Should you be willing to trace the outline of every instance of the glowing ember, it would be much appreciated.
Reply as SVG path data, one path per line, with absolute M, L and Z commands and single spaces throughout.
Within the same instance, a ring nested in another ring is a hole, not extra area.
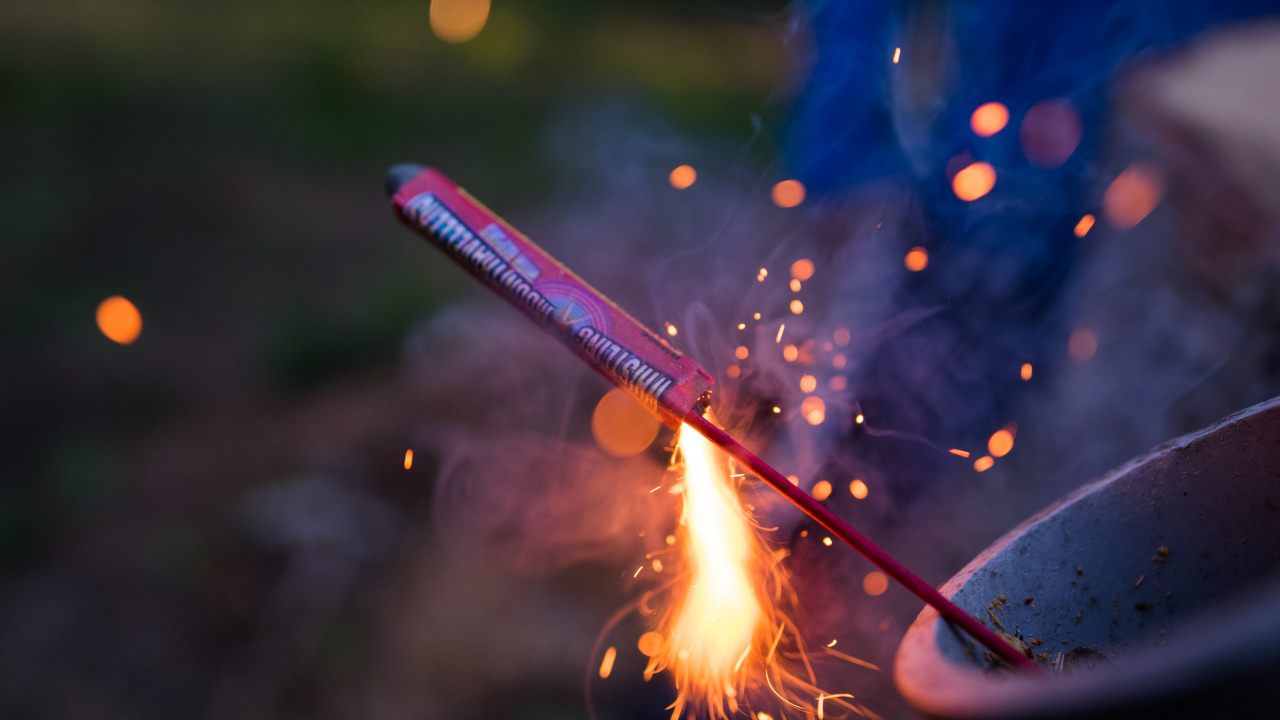
M 983 472 L 991 468 L 994 464 L 994 459 L 990 456 L 984 456 L 974 461 L 974 469 L 978 472 Z
M 1086 327 L 1079 327 L 1072 332 L 1068 340 L 1068 353 L 1075 362 L 1083 364 L 1091 360 L 1096 353 L 1098 345 L 1098 339 L 1096 333 Z
M 803 184 L 796 180 L 784 180 L 774 185 L 771 195 L 774 204 L 782 208 L 791 208 L 799 205 L 804 201 L 806 192 Z
M 950 453 L 958 456 L 964 458 L 968 458 L 971 454 L 967 451 L 953 448 L 949 450 Z
M 127 345 L 135 341 L 142 331 L 142 318 L 140 313 L 130 301 L 121 296 L 112 296 L 102 301 L 99 305 L 96 312 L 96 322 L 101 332 L 107 337 L 118 344 Z
M 1021 380 L 1028 381 L 1032 378 L 1033 372 L 1033 367 L 1031 363 L 1025 363 L 1021 366 L 1020 373 Z
M 768 272 L 766 268 L 760 268 L 757 275 L 757 280 L 762 282 L 768 277 Z
M 793 345 L 786 345 L 783 350 L 783 357 L 788 362 L 795 362 L 799 356 L 799 351 L 797 347 Z
M 411 469 L 413 462 L 414 453 L 412 449 L 407 449 L 405 453 L 404 460 L 404 468 L 407 470 Z
M 803 304 L 800 300 L 796 299 L 791 301 L 790 305 L 790 309 L 793 314 L 800 314 L 803 312 L 804 308 Z
M 988 137 L 997 133 L 1006 127 L 1009 119 L 1009 113 L 1007 107 L 997 102 L 989 102 L 978 107 L 970 117 L 970 126 L 974 133 L 981 137 Z
M 996 458 L 1002 457 L 1008 454 L 1011 450 L 1014 444 L 1014 436 L 1008 429 L 1003 429 L 994 433 L 990 438 L 988 442 L 988 449 L 991 455 Z
M 749 349 L 745 346 L 738 346 L 735 350 L 735 357 L 740 360 L 745 360 L 749 355 Z
M 793 278 L 800 281 L 806 281 L 813 276 L 815 269 L 814 263 L 808 259 L 800 259 L 793 263 L 790 270 Z
M 812 375 L 806 374 L 801 377 L 799 385 L 802 392 L 811 393 L 815 391 L 817 386 L 817 379 Z
M 859 424 L 863 423 L 865 419 L 863 414 L 860 413 L 856 415 L 855 419 L 855 423 Z
M 1074 235 L 1078 238 L 1082 238 L 1091 230 L 1097 219 L 1091 214 L 1087 214 L 1082 217 L 1073 230 Z
M 831 537 L 827 536 L 822 539 L 822 544 L 829 547 L 833 545 L 833 541 Z
M 775 343 L 780 343 L 785 329 L 785 324 L 781 324 L 779 328 L 775 339 Z
M 922 247 L 915 247 L 908 252 L 904 259 L 905 266 L 912 272 L 918 272 L 924 270 L 928 264 L 928 254 L 926 249 Z
M 790 289 L 794 292 L 800 292 L 802 285 L 801 281 L 793 278 L 789 283 Z
M 894 52 L 892 60 L 893 64 L 898 64 L 901 56 L 901 48 L 897 47 Z
M 669 177 L 669 182 L 673 188 L 681 190 L 688 188 L 696 181 L 697 175 L 696 171 L 692 166 L 685 164 L 677 167 L 670 172 Z
M 865 499 L 868 495 L 869 490 L 865 482 L 859 479 L 854 479 L 850 485 L 850 492 L 855 499 Z
M 985 162 L 975 162 L 956 173 L 952 181 L 952 187 L 956 196 L 962 200 L 972 202 L 988 194 L 993 188 L 996 182 L 996 173 L 993 166 Z
M 863 578 L 862 585 L 864 590 L 868 595 L 875 596 L 883 594 L 888 588 L 888 578 L 884 573 L 877 571 L 870 572 Z
M 1164 194 L 1164 182 L 1162 174 L 1153 166 L 1142 162 L 1135 162 L 1118 175 L 1104 193 L 1102 204 L 1104 216 L 1109 224 L 1121 230 L 1129 230 L 1138 224 L 1158 205 Z
M 726 376 L 731 379 L 738 379 L 741 374 L 741 368 L 737 365 L 731 365 L 726 368 Z
M 463 43 L 475 37 L 485 26 L 490 10 L 490 0 L 431 0 L 429 11 L 429 20 L 432 31 L 440 39 L 450 43 Z

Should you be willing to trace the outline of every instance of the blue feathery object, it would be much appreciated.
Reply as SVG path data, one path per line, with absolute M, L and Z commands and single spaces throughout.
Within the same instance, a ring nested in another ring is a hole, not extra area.
M 1063 291 L 1079 251 L 1073 228 L 1083 214 L 1095 211 L 1097 189 L 1087 186 L 1108 107 L 1110 81 L 1124 61 L 1161 51 L 1214 24 L 1277 12 L 1280 3 L 1254 0 L 1105 2 L 1101 0 L 967 1 L 809 0 L 813 45 L 812 72 L 793 111 L 786 138 L 789 166 L 814 197 L 839 194 L 873 181 L 904 189 L 915 209 L 901 249 L 923 244 L 929 252 L 931 272 L 913 273 L 898 291 L 898 309 L 937 308 L 938 313 L 879 348 L 854 381 L 859 403 L 886 424 L 960 447 L 982 448 L 988 435 L 1006 422 L 1022 362 L 1049 369 L 1066 354 Z M 1066 99 L 1079 112 L 1081 139 L 1067 160 L 1054 168 L 1039 167 L 1026 158 L 1019 142 L 1019 122 L 1035 103 L 1052 98 Z M 947 163 L 965 155 L 994 166 L 998 180 L 991 193 L 975 202 L 961 201 L 950 188 Z M 976 107 L 992 100 L 1008 106 L 1009 126 L 991 137 L 977 137 L 968 124 Z M 892 450 L 882 442 L 880 451 L 910 465 L 931 462 L 908 450 Z

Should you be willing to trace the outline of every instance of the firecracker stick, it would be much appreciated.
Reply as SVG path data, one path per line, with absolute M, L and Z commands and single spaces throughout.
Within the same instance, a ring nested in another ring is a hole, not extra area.
M 722 430 L 704 416 L 714 379 L 695 362 L 669 345 L 667 341 L 638 322 L 439 172 L 419 165 L 398 165 L 388 175 L 387 190 L 398 217 L 525 314 L 617 386 L 624 388 L 672 429 L 686 423 L 746 467 L 818 523 L 863 555 L 866 559 L 1010 664 L 1039 672 L 1037 663 L 1005 642 Z

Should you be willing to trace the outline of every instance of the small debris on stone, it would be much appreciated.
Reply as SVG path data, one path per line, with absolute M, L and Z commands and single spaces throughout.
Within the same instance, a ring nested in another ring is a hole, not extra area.
M 1161 546 L 1156 550 L 1156 554 L 1152 558 L 1152 562 L 1167 563 L 1171 556 L 1171 550 L 1166 546 Z

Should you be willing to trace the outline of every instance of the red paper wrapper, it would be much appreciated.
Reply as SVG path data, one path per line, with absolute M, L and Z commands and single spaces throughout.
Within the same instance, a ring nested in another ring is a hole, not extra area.
M 670 427 L 678 427 L 708 397 L 713 380 L 699 365 L 642 325 L 438 171 L 425 168 L 410 177 L 392 178 L 400 183 L 390 198 L 399 218 L 563 343 L 613 383 L 625 389 Z

